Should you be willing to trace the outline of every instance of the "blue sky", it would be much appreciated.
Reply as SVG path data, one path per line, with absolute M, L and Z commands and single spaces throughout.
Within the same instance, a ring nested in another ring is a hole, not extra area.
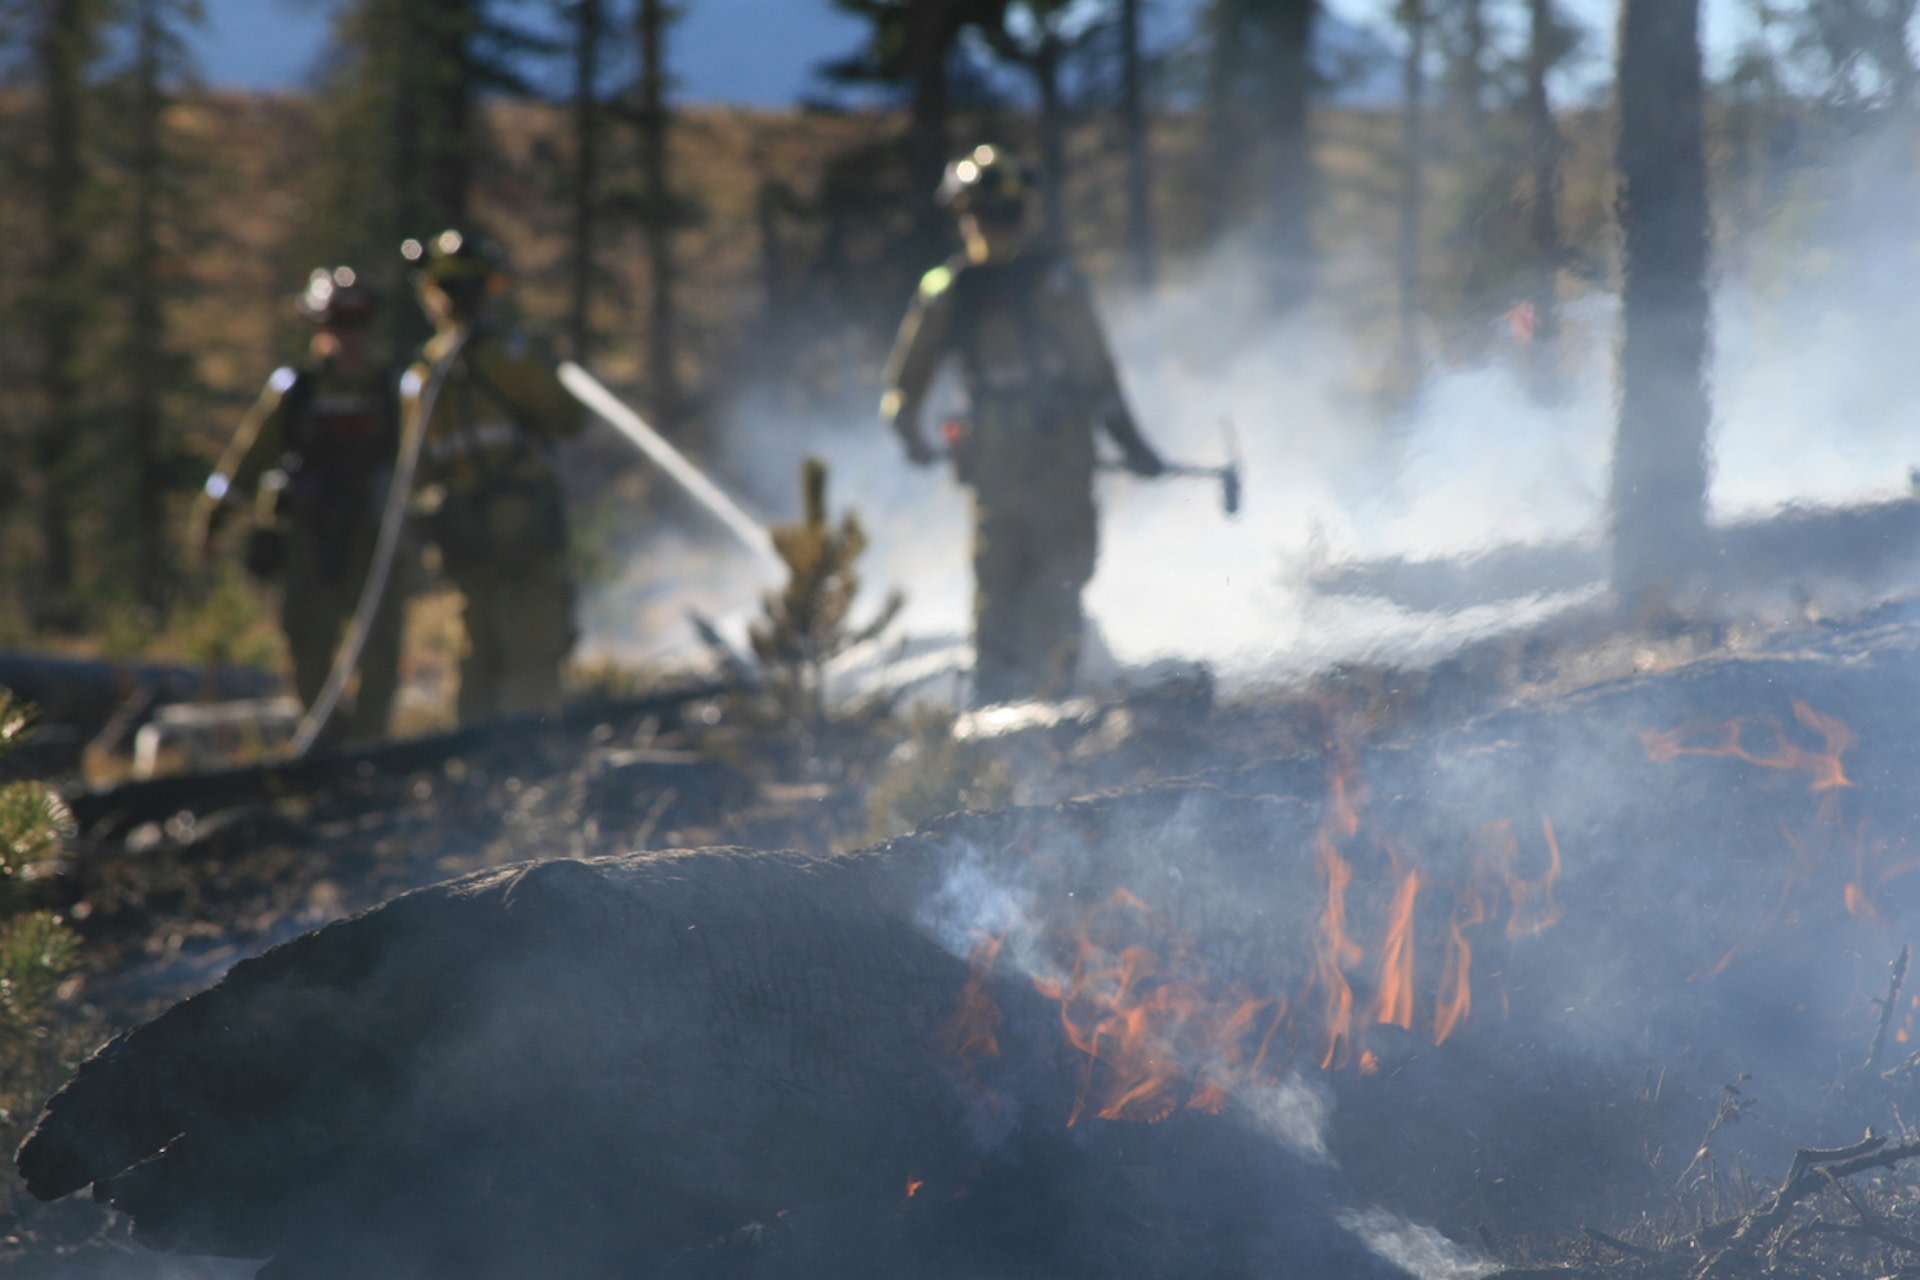
M 812 71 L 820 62 L 846 53 L 859 44 L 860 25 L 835 11 L 827 0 L 685 0 L 686 16 L 674 35 L 673 63 L 684 100 L 785 106 L 805 95 L 813 84 Z M 327 6 L 314 0 L 206 0 L 207 24 L 197 43 L 205 81 L 220 87 L 287 88 L 302 84 L 327 38 Z M 1716 60 L 1745 35 L 1742 0 L 1707 0 L 1708 41 Z M 1571 13 L 1609 35 L 1616 0 L 1564 0 Z M 1391 6 L 1391 0 L 1330 0 L 1330 8 L 1353 21 L 1376 22 Z M 1159 0 L 1172 20 L 1195 7 L 1197 0 Z

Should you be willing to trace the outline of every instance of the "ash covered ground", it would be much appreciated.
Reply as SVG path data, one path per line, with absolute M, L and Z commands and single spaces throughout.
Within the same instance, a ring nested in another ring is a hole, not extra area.
M 1426 671 L 1351 667 L 1299 688 L 1215 693 L 1203 678 L 1175 680 L 1104 700 L 951 723 L 935 713 L 784 723 L 751 694 L 705 689 L 583 709 L 560 724 L 469 734 L 410 762 L 387 755 L 223 793 L 180 780 L 79 800 L 81 832 L 50 890 L 85 938 L 85 969 L 64 994 L 95 1033 L 132 1025 L 214 982 L 236 961 L 411 888 L 521 860 L 725 844 L 844 856 L 887 835 L 945 869 L 916 923 L 956 955 L 1058 1002 L 1066 1026 L 1096 1040 L 1078 1103 L 1089 1125 L 1149 1125 L 1213 1098 L 1304 1158 L 1338 1170 L 1353 1232 L 1417 1274 L 1472 1274 L 1502 1266 L 1689 1271 L 1711 1265 L 1840 1274 L 1913 1260 L 1902 1212 L 1913 1192 L 1889 1170 L 1802 1191 L 1768 1230 L 1769 1255 L 1735 1259 L 1695 1229 L 1755 1205 L 1802 1145 L 1845 1149 L 1870 1128 L 1901 1143 L 1920 1104 L 1920 1003 L 1888 979 L 1920 913 L 1920 741 L 1910 724 L 1920 666 L 1920 605 L 1898 602 L 1848 620 L 1623 634 L 1576 620 L 1479 644 Z M 40 1206 L 15 1193 L 6 1266 L 11 1274 L 221 1274 L 137 1250 L 123 1221 L 82 1202 Z M 1192 1032 L 1257 1009 L 1259 1054 L 1241 1039 Z M 1129 944 L 1155 957 L 1156 977 L 1112 981 Z M 1142 1028 L 1129 1061 L 1119 1025 Z

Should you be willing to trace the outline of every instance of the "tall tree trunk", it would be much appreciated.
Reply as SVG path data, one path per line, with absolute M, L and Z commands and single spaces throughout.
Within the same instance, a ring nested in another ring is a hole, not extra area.
M 1040 124 L 1041 166 L 1043 175 L 1042 202 L 1046 235 L 1056 243 L 1064 243 L 1066 238 L 1065 195 L 1068 175 L 1064 138 L 1066 128 L 1059 79 L 1062 49 L 1060 40 L 1050 33 L 1042 35 L 1040 44 L 1030 60 L 1040 101 Z
M 591 305 L 594 291 L 600 114 L 598 87 L 604 14 L 604 0 L 576 0 L 574 124 L 575 140 L 575 163 L 573 181 L 571 292 L 569 319 L 570 350 L 575 361 L 586 363 L 590 354 Z
M 43 622 L 65 622 L 76 577 L 68 469 L 74 441 L 81 428 L 81 384 L 77 365 L 84 314 L 86 231 L 82 208 L 88 176 L 82 150 L 82 116 L 86 91 L 84 79 L 97 19 L 90 0 L 47 0 L 38 32 L 36 53 L 43 96 L 46 158 L 41 180 L 44 251 L 39 322 L 42 346 L 39 382 L 45 411 L 34 449 L 41 482 L 39 520 L 42 543 Z
M 647 352 L 647 370 L 656 414 L 664 429 L 671 431 L 679 425 L 681 397 L 675 364 L 676 282 L 672 243 L 675 217 L 669 170 L 669 119 L 666 98 L 666 27 L 673 17 L 665 0 L 641 0 L 637 14 L 642 62 L 639 111 L 640 162 L 644 192 L 642 230 L 650 270 L 651 290 Z
M 1122 0 L 1121 21 L 1122 87 L 1121 114 L 1127 157 L 1127 243 L 1136 283 L 1143 291 L 1152 289 L 1155 274 L 1151 195 L 1151 174 L 1142 49 L 1142 0 Z
M 1558 205 L 1560 199 L 1562 142 L 1548 92 L 1547 79 L 1553 64 L 1557 27 L 1552 0 L 1530 0 L 1530 45 L 1526 68 L 1525 111 L 1529 128 L 1533 199 L 1531 214 L 1531 240 L 1535 260 L 1530 301 L 1534 317 L 1529 350 L 1530 374 L 1535 398 L 1548 402 L 1557 399 L 1558 340 L 1560 325 L 1557 290 L 1559 268 L 1564 255 L 1560 239 Z
M 471 41 L 478 24 L 477 0 L 425 0 L 403 6 L 409 12 L 423 11 L 425 44 L 418 67 L 403 68 L 401 73 L 425 76 L 422 104 L 425 112 L 424 203 L 434 227 L 463 224 L 468 218 L 474 154 L 473 106 L 475 87 Z
M 908 17 L 908 62 L 911 90 L 908 142 L 908 176 L 916 216 L 914 230 L 915 260 L 932 259 L 948 241 L 950 233 L 944 213 L 935 206 L 932 197 L 941 180 L 949 155 L 949 97 L 946 64 L 960 29 L 958 0 L 913 0 Z
M 420 207 L 415 186 L 421 161 L 421 117 L 419 77 L 411 71 L 423 42 L 418 37 L 419 19 L 411 10 L 403 9 L 388 16 L 393 28 L 393 144 L 391 152 L 392 169 L 389 180 L 394 226 L 407 235 L 426 236 L 432 230 L 424 225 L 424 210 Z M 378 53 L 369 55 L 380 62 Z
M 1313 219 L 1319 186 L 1312 151 L 1310 104 L 1317 77 L 1312 58 L 1313 37 L 1320 6 L 1317 0 L 1260 0 L 1271 65 L 1259 70 L 1266 83 L 1265 106 L 1253 136 L 1271 140 L 1272 158 L 1263 219 L 1270 262 L 1269 290 L 1276 308 L 1285 310 L 1303 303 L 1312 291 L 1314 271 Z
M 1456 0 L 1460 7 L 1460 55 L 1455 84 L 1461 120 L 1473 138 L 1485 125 L 1485 99 L 1489 78 L 1486 66 L 1489 40 L 1485 0 Z
M 166 601 L 165 486 L 161 450 L 163 415 L 163 321 L 159 274 L 159 208 L 165 176 L 161 132 L 164 23 L 163 0 L 138 0 L 136 15 L 136 58 L 133 103 L 131 167 L 132 203 L 126 287 L 128 292 L 127 374 L 128 382 L 127 420 L 137 587 L 142 603 L 157 611 Z
M 1624 0 L 1619 41 L 1619 213 L 1624 248 L 1623 339 L 1620 357 L 1621 396 L 1611 484 L 1612 566 L 1615 589 L 1625 607 L 1638 611 L 1659 605 L 1705 564 L 1710 404 L 1706 381 L 1710 345 L 1710 225 L 1703 129 L 1703 83 L 1698 0 Z
M 1403 147 L 1400 222 L 1396 258 L 1399 300 L 1398 373 L 1402 388 L 1411 391 L 1421 381 L 1422 359 L 1420 332 L 1422 309 L 1424 182 L 1423 156 L 1428 18 L 1424 0 L 1401 0 L 1400 19 L 1409 40 L 1403 71 Z

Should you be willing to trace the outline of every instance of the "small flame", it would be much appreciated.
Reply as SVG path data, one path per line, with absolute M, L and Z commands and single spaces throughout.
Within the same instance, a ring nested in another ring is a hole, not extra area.
M 1437 996 L 1432 1041 L 1437 1045 L 1443 1044 L 1471 1013 L 1471 976 L 1472 953 L 1466 931 L 1484 923 L 1487 917 L 1486 904 L 1472 886 L 1467 886 L 1457 900 L 1450 921 L 1450 934 L 1444 958 Z
M 1003 932 L 996 936 L 979 936 L 969 959 L 969 978 L 962 991 L 958 1007 L 946 1027 L 946 1048 L 963 1063 L 998 1056 L 1002 1014 L 989 985 L 993 970 L 1007 935 Z
M 1653 763 L 1666 763 L 1683 756 L 1738 759 L 1757 766 L 1776 770 L 1805 772 L 1809 777 L 1809 790 L 1820 794 L 1854 787 L 1845 772 L 1841 757 L 1857 743 L 1857 736 L 1840 720 L 1817 711 L 1800 699 L 1793 703 L 1794 720 L 1823 736 L 1824 748 L 1816 752 L 1792 742 L 1779 720 L 1770 716 L 1741 717 L 1716 725 L 1693 724 L 1669 731 L 1643 730 L 1638 734 L 1648 757 Z M 1757 726 L 1771 730 L 1775 746 L 1769 754 L 1758 754 L 1745 743 L 1747 729 Z M 1698 740 L 1711 732 L 1720 734 L 1718 743 L 1704 743 Z
M 1260 1077 L 1272 1040 L 1285 1016 L 1285 1004 L 1218 987 L 1205 976 L 1188 942 L 1168 936 L 1163 922 L 1133 895 L 1121 891 L 1090 912 L 1081 925 L 1075 962 L 1065 978 L 1035 977 L 1035 990 L 1060 1004 L 1061 1024 L 1069 1045 L 1081 1055 L 1079 1088 L 1068 1124 L 1073 1126 L 1090 1110 L 1099 1119 L 1155 1123 L 1183 1108 L 1213 1114 L 1226 1106 L 1235 1087 Z M 1137 939 L 1149 936 L 1166 956 Z
M 1353 992 L 1344 970 L 1364 959 L 1364 952 L 1348 935 L 1346 927 L 1346 894 L 1353 876 L 1351 865 L 1343 858 L 1330 840 L 1322 836 L 1315 843 L 1316 864 L 1326 884 L 1326 900 L 1319 926 L 1321 940 L 1316 959 L 1316 976 L 1324 992 L 1326 1047 L 1321 1067 L 1330 1068 L 1342 1061 L 1352 1033 Z
M 1320 919 L 1314 976 L 1323 993 L 1325 1048 L 1321 1064 L 1323 1070 L 1346 1062 L 1353 1034 L 1353 992 L 1345 970 L 1362 962 L 1366 953 L 1348 933 L 1346 895 L 1353 878 L 1353 868 L 1338 849 L 1338 841 L 1352 839 L 1360 829 L 1359 808 L 1364 796 L 1364 785 L 1354 744 L 1345 735 L 1337 732 L 1329 747 L 1329 795 L 1313 842 L 1315 866 L 1325 885 L 1325 902 Z
M 1379 1024 L 1411 1029 L 1414 1016 L 1414 909 L 1423 881 L 1418 868 L 1408 867 L 1402 870 L 1389 910 L 1388 928 L 1381 952 L 1377 994 L 1372 1017 Z
M 924 1185 L 924 1180 L 910 1179 L 905 1186 L 905 1198 L 910 1199 L 914 1198 Z

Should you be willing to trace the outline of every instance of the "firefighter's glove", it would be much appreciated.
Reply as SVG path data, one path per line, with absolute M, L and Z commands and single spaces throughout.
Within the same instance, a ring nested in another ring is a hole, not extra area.
M 1166 465 L 1157 453 L 1149 446 L 1142 442 L 1134 442 L 1125 448 L 1125 466 L 1130 473 L 1140 477 L 1150 479 L 1159 477 L 1165 473 Z

